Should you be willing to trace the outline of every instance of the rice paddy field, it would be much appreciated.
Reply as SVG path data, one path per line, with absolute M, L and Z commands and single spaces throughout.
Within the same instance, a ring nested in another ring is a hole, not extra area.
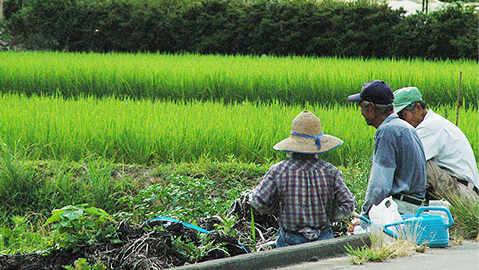
M 0 91 L 4 93 L 19 93 L 45 95 L 60 95 L 66 97 L 91 96 L 100 97 L 109 96 L 159 100 L 203 100 L 227 102 L 246 101 L 259 101 L 267 103 L 278 101 L 288 104 L 302 104 L 309 103 L 325 105 L 347 104 L 346 98 L 349 94 L 358 92 L 364 82 L 376 79 L 384 80 L 394 89 L 409 86 L 415 86 L 424 91 L 424 97 L 430 105 L 450 105 L 456 102 L 459 85 L 460 72 L 462 72 L 461 91 L 465 107 L 477 107 L 479 79 L 477 75 L 478 61 L 449 61 L 353 59 L 293 57 L 196 55 L 192 54 L 175 55 L 153 54 L 114 54 L 35 52 L 0 52 Z
M 478 149 L 478 62 L 472 61 L 376 60 L 331 58 L 226 56 L 217 55 L 109 54 L 41 52 L 0 52 L 0 95 L 1 103 L 0 136 L 3 142 L 16 147 L 33 159 L 61 159 L 77 161 L 89 155 L 101 156 L 118 162 L 148 165 L 155 162 L 192 162 L 205 157 L 220 161 L 232 156 L 244 162 L 266 163 L 283 158 L 282 154 L 271 150 L 274 144 L 289 135 L 291 119 L 303 110 L 310 110 L 320 118 L 325 132 L 339 137 L 345 141 L 343 147 L 324 156 L 336 165 L 354 164 L 370 157 L 374 128 L 367 126 L 358 110 L 347 101 L 347 95 L 359 92 L 363 83 L 375 79 L 383 79 L 395 89 L 407 86 L 416 86 L 422 89 L 425 100 L 435 110 L 455 122 L 457 97 L 460 84 L 461 96 L 460 127 L 468 137 L 474 149 Z
M 126 99 L 121 100 L 110 97 L 99 98 L 91 97 L 72 99 L 4 94 L 0 98 L 0 137 L 2 141 L 24 152 L 30 159 L 41 160 L 61 159 L 77 162 L 91 156 L 107 158 L 119 163 L 147 165 L 158 163 L 196 162 L 204 158 L 222 161 L 234 158 L 242 162 L 269 163 L 284 158 L 284 153 L 272 150 L 274 144 L 289 136 L 292 119 L 303 110 L 310 110 L 321 119 L 324 132 L 341 138 L 345 143 L 336 150 L 322 156 L 335 165 L 345 166 L 367 160 L 371 154 L 375 129 L 367 125 L 357 107 L 336 105 L 326 106 L 317 104 L 287 105 L 276 102 L 267 104 L 246 102 L 227 104 L 209 101 L 205 102 L 195 101 L 159 101 Z M 479 149 L 479 116 L 476 108 L 462 108 L 459 115 L 459 125 L 469 139 L 474 149 Z M 456 117 L 456 109 L 451 106 L 440 106 L 432 109 L 454 121 Z

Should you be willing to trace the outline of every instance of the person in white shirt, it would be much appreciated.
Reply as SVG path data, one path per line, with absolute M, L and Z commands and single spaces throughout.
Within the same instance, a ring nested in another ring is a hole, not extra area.
M 433 199 L 438 197 L 447 198 L 451 195 L 479 199 L 479 180 L 477 163 L 471 146 L 468 140 L 462 131 L 454 124 L 431 110 L 427 109 L 426 104 L 423 100 L 420 91 L 417 87 L 406 87 L 394 91 L 394 110 L 400 118 L 406 121 L 416 128 L 418 134 L 424 147 L 427 163 L 427 179 L 426 188 L 428 193 L 427 198 Z

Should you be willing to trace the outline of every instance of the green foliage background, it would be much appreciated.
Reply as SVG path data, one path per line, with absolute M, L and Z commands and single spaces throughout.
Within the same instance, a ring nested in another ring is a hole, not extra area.
M 406 16 L 404 10 L 394 10 L 386 4 L 379 4 L 367 1 L 352 2 L 295 0 L 291 1 L 262 0 L 254 1 L 224 0 L 99 0 L 31 0 L 25 2 L 25 8 L 8 9 L 8 28 L 13 38 L 12 42 L 28 49 L 39 49 L 106 52 L 158 52 L 171 53 L 186 52 L 208 54 L 294 55 L 391 58 L 392 57 L 407 58 L 422 57 L 430 59 L 456 59 L 460 58 L 477 59 L 477 15 L 469 8 L 454 4 L 444 9 L 426 14 L 419 13 Z

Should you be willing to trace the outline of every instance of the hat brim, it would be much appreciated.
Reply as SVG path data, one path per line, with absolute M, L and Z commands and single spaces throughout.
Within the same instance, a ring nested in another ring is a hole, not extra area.
M 340 139 L 331 135 L 324 134 L 321 138 L 321 148 L 319 149 L 314 140 L 308 138 L 292 135 L 276 144 L 272 149 L 283 151 L 299 153 L 308 154 L 318 154 L 327 152 L 332 150 L 338 147 L 343 144 L 343 141 Z
M 361 99 L 360 93 L 356 94 L 355 94 L 348 96 L 348 100 L 354 102 L 359 102 Z
M 411 104 L 413 103 L 411 102 L 405 102 L 407 103 L 403 103 L 396 105 L 394 105 L 394 111 L 396 114 L 401 111 L 405 108 Z

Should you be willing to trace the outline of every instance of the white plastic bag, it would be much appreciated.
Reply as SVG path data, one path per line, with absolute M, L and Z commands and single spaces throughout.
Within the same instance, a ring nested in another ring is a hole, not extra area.
M 369 212 L 369 217 L 373 225 L 383 226 L 394 223 L 403 221 L 402 217 L 398 211 L 397 203 L 393 200 L 391 196 L 384 199 L 380 204 L 372 206 Z

